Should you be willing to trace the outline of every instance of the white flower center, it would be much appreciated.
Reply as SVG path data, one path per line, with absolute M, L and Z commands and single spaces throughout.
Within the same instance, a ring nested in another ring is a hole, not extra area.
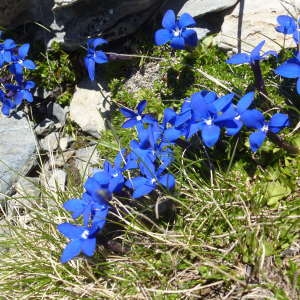
M 151 184 L 152 184 L 156 183 L 156 179 L 154 178 L 151 179 Z
M 213 122 L 213 120 L 211 118 L 209 119 L 204 120 L 205 123 L 209 126 L 211 126 Z
M 136 118 L 137 121 L 141 121 L 142 119 L 142 118 L 139 114 Z
M 266 133 L 268 130 L 268 125 L 265 124 L 261 129 L 261 131 Z
M 182 30 L 177 27 L 174 31 L 173 29 L 173 33 L 174 37 L 177 37 L 181 35 Z
M 119 176 L 118 172 L 115 173 L 111 176 L 115 178 Z
M 89 231 L 88 230 L 84 230 L 82 234 L 81 233 L 81 238 L 86 239 L 87 239 L 89 235 Z
M 19 64 L 22 64 L 23 62 L 22 58 L 21 60 L 20 58 L 18 61 Z
M 238 120 L 240 120 L 240 117 L 242 116 L 238 115 L 233 119 Z

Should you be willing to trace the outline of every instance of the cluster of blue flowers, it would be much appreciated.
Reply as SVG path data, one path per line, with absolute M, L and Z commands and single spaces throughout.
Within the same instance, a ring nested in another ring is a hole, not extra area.
M 35 87 L 35 83 L 33 81 L 29 81 L 24 78 L 24 69 L 33 70 L 35 69 L 35 65 L 33 61 L 26 58 L 28 54 L 30 46 L 29 44 L 24 44 L 18 47 L 16 43 L 11 39 L 5 39 L 0 45 L 0 72 L 1 76 L 0 83 L 0 101 L 2 104 L 1 112 L 6 116 L 10 115 L 11 111 L 16 109 L 25 100 L 29 102 L 33 102 L 33 98 L 31 90 Z
M 243 96 L 239 101 L 235 101 L 236 95 L 232 93 L 219 97 L 215 92 L 202 90 L 185 99 L 176 113 L 171 107 L 164 110 L 163 118 L 160 122 L 150 114 L 143 113 L 147 103 L 144 99 L 138 104 L 135 110 L 121 107 L 120 111 L 126 119 L 122 126 L 124 128 L 136 128 L 137 138 L 132 140 L 127 150 L 121 149 L 112 163 L 105 161 L 103 169 L 95 172 L 84 184 L 85 191 L 80 199 L 71 199 L 64 204 L 64 208 L 72 213 L 74 219 L 82 217 L 84 226 L 78 226 L 67 223 L 58 226 L 58 230 L 71 240 L 64 250 L 61 259 L 63 263 L 73 258 L 82 252 L 90 257 L 95 251 L 97 233 L 103 229 L 110 209 L 114 209 L 109 204 L 113 196 L 117 196 L 126 190 L 131 193 L 132 198 L 139 198 L 149 194 L 158 188 L 170 191 L 174 189 L 175 179 L 168 169 L 174 159 L 173 149 L 182 139 L 188 142 L 195 136 L 199 137 L 206 147 L 212 147 L 216 145 L 222 135 L 233 136 L 238 134 L 243 127 L 249 128 L 253 130 L 249 137 L 250 149 L 255 152 L 260 148 L 269 133 L 276 134 L 289 125 L 288 115 L 281 113 L 276 113 L 267 120 L 262 112 L 251 107 L 255 96 L 255 92 L 250 92 Z M 173 49 L 183 49 L 187 46 L 195 46 L 197 42 L 196 32 L 188 27 L 195 25 L 195 20 L 188 14 L 184 14 L 177 20 L 172 10 L 168 10 L 164 15 L 162 23 L 163 28 L 155 32 L 155 41 L 157 45 L 169 44 Z M 95 64 L 108 62 L 108 58 L 105 53 L 95 48 L 107 42 L 100 38 L 88 40 L 88 53 L 84 60 L 89 76 L 93 80 L 95 76 Z M 256 46 L 250 54 L 243 53 L 234 55 L 227 62 L 233 64 L 247 63 L 254 65 L 267 56 L 272 55 L 277 56 L 276 51 L 269 51 L 261 55 L 261 50 L 265 41 Z M 287 34 L 291 34 L 291 30 L 287 29 L 287 22 L 280 18 L 281 24 L 277 29 Z M 300 77 L 299 55 L 297 55 L 298 65 L 298 77 Z M 293 61 L 286 64 L 297 64 Z

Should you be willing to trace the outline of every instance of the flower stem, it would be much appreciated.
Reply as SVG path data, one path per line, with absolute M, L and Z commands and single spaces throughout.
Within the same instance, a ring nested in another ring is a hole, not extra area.
M 268 134 L 269 139 L 275 144 L 281 148 L 285 150 L 292 155 L 296 155 L 300 153 L 299 148 L 285 141 L 279 136 L 269 131 Z
M 254 61 L 256 62 L 250 64 L 254 75 L 255 81 L 255 87 L 258 91 L 262 93 L 262 95 L 268 95 L 265 85 L 260 66 L 260 64 L 258 60 Z

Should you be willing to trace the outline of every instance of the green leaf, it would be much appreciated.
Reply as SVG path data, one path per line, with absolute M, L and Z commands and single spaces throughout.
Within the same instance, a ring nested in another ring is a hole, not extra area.
M 273 206 L 277 204 L 279 200 L 280 200 L 283 198 L 288 196 L 291 192 L 290 188 L 288 186 L 284 185 L 278 181 L 273 181 L 275 182 L 271 182 L 267 183 L 266 194 L 268 198 L 268 202 L 266 203 L 270 206 Z

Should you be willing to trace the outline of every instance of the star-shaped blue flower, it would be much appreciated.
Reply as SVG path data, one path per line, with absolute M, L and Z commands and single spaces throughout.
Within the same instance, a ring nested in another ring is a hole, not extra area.
M 88 72 L 90 80 L 94 80 L 95 78 L 95 65 L 96 63 L 101 64 L 106 63 L 108 62 L 108 58 L 104 52 L 100 50 L 95 49 L 99 46 L 107 43 L 107 41 L 101 38 L 94 38 L 88 40 L 87 43 L 88 48 L 87 49 L 87 54 L 85 58 L 84 59 L 85 66 Z
M 91 228 L 83 226 L 78 226 L 69 223 L 65 223 L 58 225 L 58 229 L 60 233 L 61 233 L 71 240 L 64 250 L 61 256 L 60 260 L 63 264 L 77 256 L 82 252 L 87 256 L 91 256 L 94 254 L 96 247 L 96 237 L 95 235 L 97 231 L 95 228 Z
M 163 29 L 160 29 L 155 32 L 155 43 L 160 46 L 169 42 L 171 47 L 175 49 L 183 49 L 187 46 L 191 46 L 193 47 L 197 45 L 197 33 L 193 30 L 186 27 L 195 26 L 196 23 L 192 16 L 187 13 L 182 14 L 177 21 L 175 14 L 173 10 L 167 10 L 163 18 L 162 23 Z

